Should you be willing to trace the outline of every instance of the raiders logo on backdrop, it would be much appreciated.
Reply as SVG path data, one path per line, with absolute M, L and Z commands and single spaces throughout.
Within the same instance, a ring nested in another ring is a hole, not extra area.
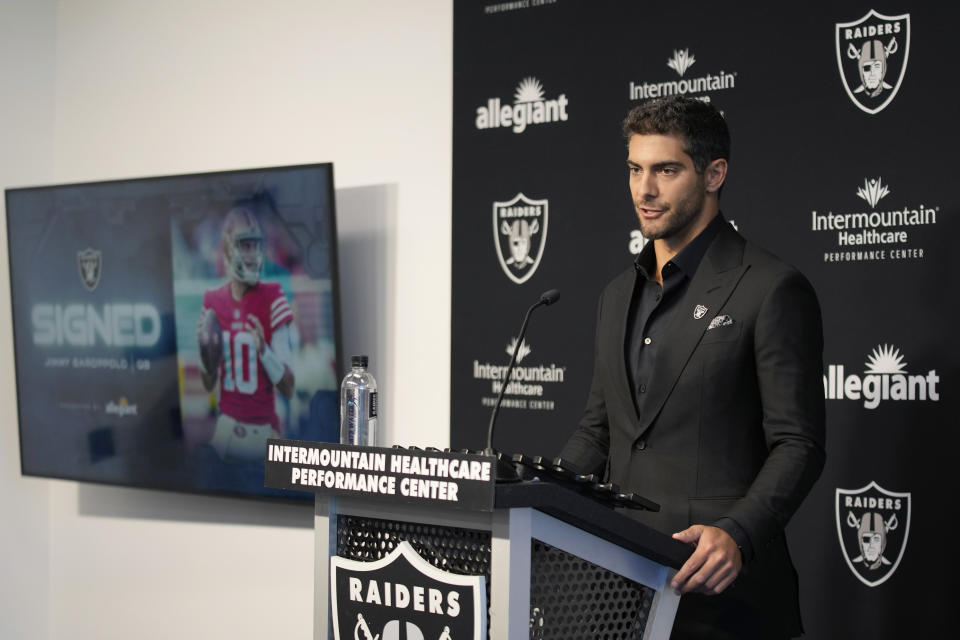
M 901 561 L 907 542 L 910 527 L 911 507 L 911 494 L 887 491 L 873 481 L 866 486 L 856 490 L 836 489 L 836 523 L 841 549 L 848 567 L 859 580 L 868 586 L 873 587 L 883 583 L 893 575 Z
M 836 49 L 839 72 L 848 96 L 858 108 L 869 114 L 876 114 L 887 106 L 897 94 L 905 74 L 910 49 L 910 15 L 885 16 L 871 9 L 865 16 L 853 22 L 836 24 Z
M 102 257 L 101 252 L 88 247 L 86 250 L 77 252 L 77 257 L 79 273 L 82 282 L 88 291 L 94 291 L 97 287 L 100 280 L 102 268 Z
M 408 542 L 402 541 L 385 558 L 372 562 L 360 562 L 336 556 L 331 558 L 331 600 L 335 640 L 481 640 L 487 637 L 486 623 L 487 615 L 485 577 L 453 574 L 434 567 L 421 557 Z
M 546 243 L 548 216 L 548 199 L 535 200 L 528 198 L 522 193 L 518 193 L 514 198 L 506 202 L 493 202 L 493 223 L 494 243 L 500 264 L 506 276 L 519 285 L 525 282 L 533 275 L 540 263 Z

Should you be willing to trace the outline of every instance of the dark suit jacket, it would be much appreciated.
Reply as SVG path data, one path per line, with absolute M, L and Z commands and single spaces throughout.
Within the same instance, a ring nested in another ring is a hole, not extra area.
M 824 407 L 822 373 L 822 328 L 819 306 L 813 288 L 799 272 L 744 239 L 728 225 L 723 225 L 682 297 L 667 336 L 662 340 L 647 392 L 645 415 L 638 417 L 628 379 L 625 352 L 628 313 L 638 274 L 633 268 L 614 279 L 602 293 L 598 311 L 594 373 L 586 409 L 580 425 L 560 455 L 585 472 L 605 472 L 610 481 L 661 504 L 660 512 L 632 512 L 628 514 L 669 535 L 693 524 L 712 524 L 724 517 L 733 519 L 748 536 L 754 553 L 735 583 L 719 596 L 684 595 L 679 616 L 689 614 L 734 630 L 739 636 L 784 637 L 801 633 L 796 578 L 783 535 L 785 525 L 817 479 L 824 463 Z M 707 330 L 712 318 L 727 315 L 733 323 Z M 707 309 L 705 314 L 694 313 L 699 304 Z

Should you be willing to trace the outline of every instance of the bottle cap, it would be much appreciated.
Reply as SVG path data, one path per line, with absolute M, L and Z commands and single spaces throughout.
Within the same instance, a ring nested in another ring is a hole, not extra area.
M 352 367 L 368 367 L 368 355 L 353 355 L 351 361 Z

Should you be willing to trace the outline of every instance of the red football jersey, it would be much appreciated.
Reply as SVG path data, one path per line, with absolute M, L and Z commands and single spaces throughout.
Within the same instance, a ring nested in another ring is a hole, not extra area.
M 252 313 L 263 326 L 266 343 L 270 345 L 274 330 L 293 321 L 292 310 L 280 284 L 261 282 L 246 291 L 241 301 L 234 300 L 228 283 L 216 289 L 209 290 L 204 294 L 203 308 L 214 310 L 222 329 L 223 358 L 219 372 L 221 390 L 219 406 L 221 412 L 239 421 L 255 424 L 270 424 L 279 431 L 279 423 L 275 408 L 274 387 L 260 361 L 256 351 L 254 337 L 245 327 L 247 315 Z

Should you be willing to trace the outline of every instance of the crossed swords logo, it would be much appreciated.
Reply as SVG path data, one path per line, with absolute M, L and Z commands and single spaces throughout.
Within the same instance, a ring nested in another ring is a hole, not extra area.
M 373 635 L 366 621 L 359 612 L 357 615 L 358 620 L 354 630 L 354 640 L 381 640 L 381 634 Z M 449 627 L 445 627 L 438 640 L 452 640 Z M 386 637 L 382 640 L 394 640 Z M 420 634 L 420 638 L 424 637 Z

